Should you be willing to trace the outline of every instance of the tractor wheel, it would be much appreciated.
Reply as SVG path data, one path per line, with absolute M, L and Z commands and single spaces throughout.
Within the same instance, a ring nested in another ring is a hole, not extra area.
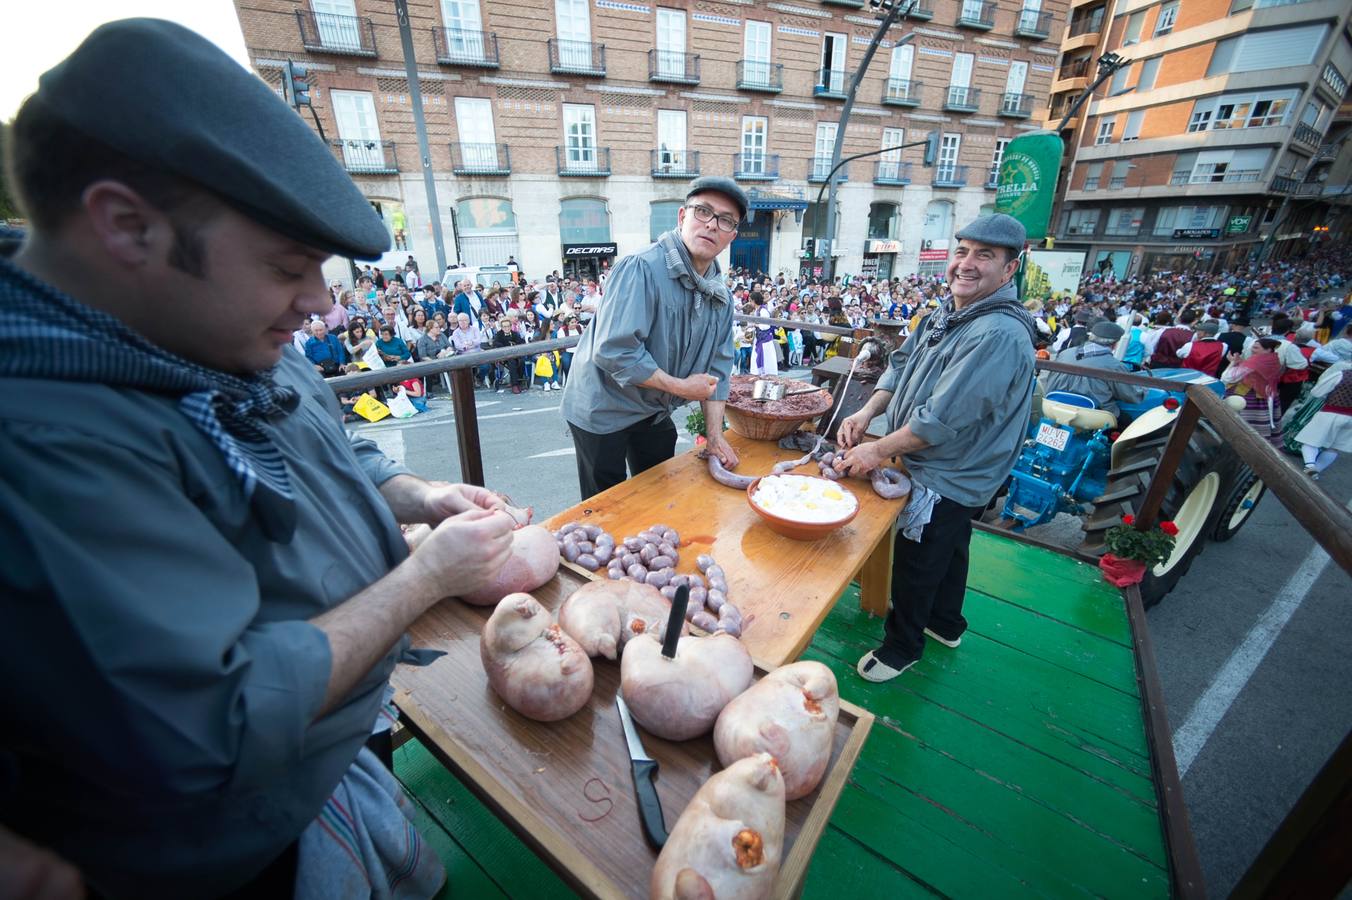
M 1211 534 L 1211 541 L 1224 542 L 1233 537 L 1248 520 L 1252 512 L 1266 492 L 1266 485 L 1246 464 L 1239 463 L 1223 494 L 1217 520 Z
M 1143 603 L 1148 608 L 1159 602 L 1183 576 L 1206 542 L 1225 480 L 1223 476 L 1230 452 L 1209 424 L 1202 420 L 1196 427 L 1160 509 L 1159 520 L 1173 520 L 1179 529 L 1173 553 L 1168 560 L 1148 570 L 1140 587 Z M 1108 528 L 1120 523 L 1122 516 L 1137 513 L 1162 456 L 1166 440 L 1157 438 L 1147 440 L 1131 448 L 1108 474 L 1104 493 L 1093 501 L 1093 510 L 1083 523 L 1085 534 L 1083 550 L 1099 556 L 1105 551 L 1104 536 Z

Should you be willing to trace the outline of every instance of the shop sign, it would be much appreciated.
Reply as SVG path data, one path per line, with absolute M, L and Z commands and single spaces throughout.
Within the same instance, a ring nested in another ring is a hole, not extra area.
M 877 256 L 865 256 L 862 261 L 861 270 L 861 275 L 872 278 L 877 276 L 879 265 L 879 261 Z
M 1190 228 L 1174 229 L 1172 235 L 1173 239 L 1214 239 L 1220 237 L 1220 229 Z
M 868 253 L 898 253 L 902 250 L 900 241 L 894 240 L 870 240 Z
M 563 245 L 563 258 L 581 258 L 615 256 L 617 252 L 617 244 L 613 242 L 607 243 L 579 243 Z
M 1229 217 L 1225 233 L 1234 234 L 1246 233 L 1250 229 L 1253 215 L 1237 215 Z
M 949 252 L 947 249 L 930 249 L 919 251 L 919 260 L 923 262 L 928 261 L 943 261 L 948 258 Z

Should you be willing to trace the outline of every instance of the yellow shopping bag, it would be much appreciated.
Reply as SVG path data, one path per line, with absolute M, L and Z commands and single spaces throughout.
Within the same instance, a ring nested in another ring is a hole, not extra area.
M 535 376 L 541 378 L 551 378 L 554 373 L 554 367 L 551 358 L 551 354 L 542 354 L 537 359 L 534 369 Z
M 375 422 L 391 415 L 390 409 L 384 404 L 369 394 L 362 394 L 354 404 L 353 411 L 370 422 Z

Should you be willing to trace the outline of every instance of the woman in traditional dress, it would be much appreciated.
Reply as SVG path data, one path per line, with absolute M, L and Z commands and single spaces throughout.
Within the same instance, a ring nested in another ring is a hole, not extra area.
M 1221 380 L 1230 386 L 1228 393 L 1243 397 L 1246 405 L 1240 416 L 1274 446 L 1280 448 L 1281 440 L 1279 401 L 1279 382 L 1284 367 L 1276 353 L 1282 341 L 1265 337 L 1256 341 L 1247 360 L 1237 353 L 1229 354 L 1230 365 L 1221 375 Z

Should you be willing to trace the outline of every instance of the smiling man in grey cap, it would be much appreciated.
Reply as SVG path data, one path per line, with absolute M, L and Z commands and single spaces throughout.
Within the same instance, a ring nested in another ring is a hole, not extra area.
M 748 205 L 742 189 L 728 177 L 704 176 L 691 183 L 684 206 L 677 213 L 677 228 L 663 234 L 651 247 L 620 259 L 609 277 L 600 310 L 579 341 L 564 390 L 562 412 L 574 439 L 581 495 L 584 500 L 634 475 L 674 456 L 677 433 L 670 413 L 686 401 L 701 401 L 708 430 L 708 447 L 729 469 L 737 464 L 737 455 L 720 432 L 734 359 L 732 305 L 716 259 L 733 240 Z
M 495 575 L 507 557 L 512 521 L 481 487 L 429 485 L 384 457 L 371 442 L 345 436 L 334 394 L 289 344 L 302 321 L 332 305 L 319 267 L 331 253 L 371 259 L 388 247 L 384 226 L 327 148 L 265 84 L 197 34 L 167 22 L 141 19 L 105 24 L 51 72 L 18 112 L 5 141 L 12 184 L 32 226 L 15 258 L 0 260 L 0 388 L 19 398 L 0 423 L 0 529 L 8 553 L 0 584 L 7 606 L 0 647 L 4 708 L 23 736 L 0 749 L 3 824 L 71 860 L 98 895 L 107 897 L 346 896 L 379 884 L 426 897 L 445 881 L 435 855 L 422 849 L 396 802 L 400 789 L 368 748 L 396 662 L 407 655 L 406 626 L 439 599 L 474 589 Z M 412 554 L 397 524 L 402 522 L 435 526 Z M 342 807 L 343 837 L 318 824 Z
M 836 467 L 861 475 L 900 455 L 913 481 L 912 495 L 899 523 L 894 548 L 891 609 L 885 623 L 885 643 L 859 660 L 857 670 L 863 678 L 880 683 L 896 677 L 920 660 L 927 636 L 956 648 L 968 624 L 962 615 L 972 522 L 1010 474 L 1027 426 L 1033 387 L 1035 324 L 1018 300 L 1013 279 L 1025 241 L 1025 228 L 1011 216 L 996 214 L 980 218 L 956 233 L 957 243 L 946 270 L 950 293 L 937 311 L 924 318 L 898 350 L 865 407 L 841 423 L 840 446 L 850 448 Z M 860 441 L 873 418 L 885 412 L 888 434 L 876 441 Z

